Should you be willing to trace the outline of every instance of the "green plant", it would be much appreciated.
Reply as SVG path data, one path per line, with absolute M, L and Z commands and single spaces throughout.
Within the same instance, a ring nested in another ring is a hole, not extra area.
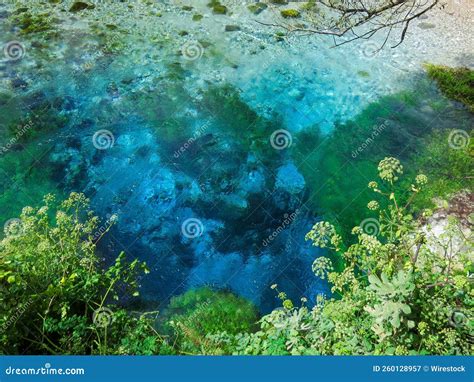
M 43 32 L 50 32 L 54 30 L 54 26 L 51 17 L 47 13 L 37 14 L 32 13 L 26 8 L 20 8 L 16 9 L 12 18 L 13 23 L 19 26 L 21 34 L 33 34 Z
M 474 111 L 474 71 L 468 68 L 452 68 L 430 64 L 426 64 L 425 67 L 428 73 L 429 77 L 435 80 L 444 94 L 448 97 L 459 101 L 466 105 L 471 111 Z
M 107 267 L 102 263 L 97 253 L 96 244 L 109 231 L 114 218 L 99 226 L 99 220 L 88 208 L 88 201 L 82 194 L 72 193 L 69 198 L 58 204 L 50 194 L 44 198 L 44 205 L 39 208 L 25 207 L 18 219 L 10 220 L 5 226 L 5 236 L 0 243 L 0 280 L 2 291 L 0 298 L 0 324 L 2 328 L 0 343 L 5 354 L 149 354 L 158 352 L 163 340 L 154 330 L 146 314 L 130 315 L 119 304 L 120 297 L 128 294 L 138 296 L 136 276 L 140 272 L 147 272 L 145 264 L 135 260 L 127 263 L 124 252 L 118 256 L 113 264 Z
M 240 354 L 413 354 L 473 354 L 472 314 L 474 305 L 474 295 L 469 277 L 472 272 L 472 243 L 464 235 L 455 218 L 449 220 L 442 235 L 435 235 L 423 219 L 416 219 L 410 212 L 412 202 L 427 186 L 428 178 L 420 173 L 410 185 L 408 201 L 401 203 L 395 185 L 403 174 L 403 168 L 396 158 L 385 158 L 378 166 L 381 185 L 374 181 L 369 183 L 369 189 L 388 203 L 386 208 L 380 208 L 381 203 L 371 203 L 371 207 L 379 212 L 379 219 L 366 219 L 352 231 L 357 237 L 357 243 L 345 247 L 335 227 L 326 222 L 317 223 L 306 237 L 315 245 L 333 251 L 344 260 L 345 268 L 340 272 L 333 269 L 330 258 L 320 257 L 314 261 L 313 270 L 318 277 L 327 277 L 332 286 L 333 298 L 319 296 L 315 305 L 311 310 L 304 305 L 297 307 L 281 292 L 277 291 L 283 305 L 282 309 L 274 311 L 260 320 L 260 330 L 255 333 L 247 333 L 234 336 L 224 333 L 212 337 L 215 346 L 225 352 Z
M 167 327 L 172 329 L 174 336 L 174 346 L 178 353 L 206 354 L 215 353 L 216 349 L 209 346 L 209 340 L 205 337 L 221 332 L 225 332 L 233 335 L 242 332 L 248 332 L 253 330 L 258 318 L 256 309 L 251 303 L 228 292 L 222 291 L 214 291 L 208 287 L 188 291 L 182 295 L 173 297 L 164 315 Z
M 280 12 L 282 17 L 287 18 L 296 18 L 300 17 L 300 13 L 298 10 L 292 9 L 286 9 L 288 10 L 283 10 Z

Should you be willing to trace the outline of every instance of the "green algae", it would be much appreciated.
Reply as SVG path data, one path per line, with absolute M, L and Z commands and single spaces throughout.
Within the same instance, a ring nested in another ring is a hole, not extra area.
M 407 179 L 414 178 L 419 171 L 428 174 L 434 187 L 431 196 L 442 196 L 461 188 L 467 181 L 463 178 L 468 170 L 466 153 L 449 150 L 447 136 L 453 127 L 458 127 L 459 120 L 464 120 L 467 128 L 473 117 L 465 114 L 454 116 L 432 123 L 437 114 L 427 106 L 427 98 L 444 105 L 444 110 L 452 110 L 448 102 L 439 99 L 436 90 L 421 82 L 416 90 L 385 97 L 370 105 L 351 121 L 337 124 L 333 133 L 328 136 L 323 136 L 317 127 L 296 135 L 292 149 L 292 155 L 310 190 L 309 206 L 317 213 L 324 215 L 341 229 L 345 237 L 350 238 L 352 227 L 360 224 L 363 219 L 377 216 L 374 212 L 369 211 L 366 206 L 369 201 L 373 199 L 373 192 L 367 187 L 367 183 L 376 178 L 377 163 L 386 156 L 398 157 L 403 163 L 408 174 Z M 432 202 L 430 196 L 415 202 L 415 209 L 431 207 Z M 446 177 L 449 167 L 457 168 L 452 177 Z M 444 172 L 436 171 L 438 159 L 443 164 Z M 401 183 L 398 188 L 407 190 L 407 185 Z M 435 154 L 439 158 L 435 161 L 431 161 Z
M 296 18 L 300 17 L 300 13 L 298 10 L 294 9 L 289 9 L 285 10 L 282 10 L 280 13 L 282 17 L 287 18 Z
M 282 127 L 282 121 L 276 116 L 272 119 L 267 119 L 262 117 L 250 107 L 241 97 L 238 91 L 233 87 L 229 85 L 211 87 L 204 92 L 201 105 L 212 117 L 216 119 L 219 125 L 219 130 L 232 137 L 235 142 L 238 142 L 245 151 L 253 153 L 266 163 L 272 164 L 273 159 L 277 157 L 277 152 L 269 145 L 269 138 L 272 132 Z
M 253 4 L 248 5 L 248 10 L 254 14 L 259 14 L 269 7 L 264 3 L 259 3 L 261 2 Z
M 214 14 L 227 14 L 228 10 L 228 8 L 216 0 L 211 0 L 211 1 L 208 5 L 212 10 Z
M 46 194 L 51 193 L 64 197 L 65 195 L 58 186 L 57 179 L 54 179 L 54 169 L 47 162 L 48 147 L 39 144 L 40 142 L 33 141 L 19 149 L 14 147 L 8 153 L 0 153 L 0 167 L 2 176 L 0 180 L 0 223 L 3 225 L 7 220 L 18 217 L 23 207 L 29 205 L 31 206 L 38 205 Z
M 442 92 L 448 97 L 461 102 L 468 107 L 474 113 L 474 71 L 467 68 L 451 68 L 437 65 L 427 64 L 425 67 L 430 78 L 434 79 L 438 84 Z
M 32 13 L 26 8 L 17 8 L 13 14 L 11 21 L 20 28 L 20 33 L 25 35 L 29 34 L 33 34 L 43 32 L 51 32 L 54 28 L 54 24 L 49 14 L 45 13 L 37 14 Z

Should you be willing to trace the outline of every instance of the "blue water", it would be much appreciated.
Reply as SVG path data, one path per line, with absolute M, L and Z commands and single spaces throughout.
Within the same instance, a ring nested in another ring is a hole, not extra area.
M 3 156 L 9 160 L 25 154 L 34 167 L 45 171 L 35 182 L 50 182 L 43 189 L 64 195 L 71 191 L 84 192 L 91 200 L 92 207 L 107 225 L 112 215 L 118 218 L 110 233 L 98 244 L 101 255 L 107 262 L 123 250 L 131 258 L 145 259 L 152 273 L 140 279 L 142 298 L 151 306 L 162 308 L 172 296 L 203 285 L 228 289 L 254 302 L 264 313 L 280 304 L 270 285 L 276 284 L 295 301 L 305 296 L 311 304 L 319 293 L 330 294 L 328 284 L 312 275 L 311 265 L 315 258 L 323 254 L 304 240 L 304 236 L 319 218 L 308 204 L 309 185 L 294 163 L 290 149 L 296 132 L 318 125 L 325 134 L 330 134 L 336 122 L 353 117 L 366 106 L 402 83 L 383 81 L 383 73 L 394 65 L 392 61 L 367 59 L 358 47 L 336 53 L 318 39 L 305 46 L 276 44 L 271 33 L 265 38 L 257 34 L 258 43 L 251 45 L 247 32 L 223 36 L 218 24 L 211 24 L 207 30 L 196 24 L 190 36 L 178 36 L 175 28 L 191 28 L 183 12 L 165 16 L 157 22 L 141 23 L 141 16 L 130 19 L 125 8 L 116 3 L 114 12 L 102 15 L 105 24 L 115 16 L 128 32 L 108 39 L 124 45 L 111 49 L 104 47 L 104 38 L 81 21 L 93 16 L 77 15 L 62 23 L 71 30 L 53 38 L 20 35 L 18 27 L 2 24 L 6 42 L 20 40 L 27 53 L 19 60 L 1 62 L 1 91 L 13 95 L 0 120 L 2 139 L 7 139 L 7 124 L 18 114 L 37 123 L 35 115 L 40 107 L 60 116 L 64 122 L 42 132 L 27 145 L 20 145 Z M 212 40 L 210 47 L 200 42 L 202 58 L 190 60 L 183 56 L 183 43 Z M 16 204 L 40 202 L 31 189 L 22 188 Z M 228 98 L 208 92 L 228 86 Z M 18 176 L 6 165 L 2 170 L 6 179 Z M 370 76 L 357 74 L 362 69 L 370 72 Z M 12 214 L 18 214 L 19 206 L 12 207 Z M 354 60 L 344 60 L 349 53 Z

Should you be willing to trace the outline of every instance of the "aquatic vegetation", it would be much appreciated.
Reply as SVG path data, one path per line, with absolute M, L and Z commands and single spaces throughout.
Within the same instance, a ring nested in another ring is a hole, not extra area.
M 470 110 L 474 112 L 474 71 L 468 68 L 452 68 L 428 64 L 424 67 L 426 67 L 428 74 L 432 79 L 436 80 L 444 94 L 448 97 L 459 101 L 466 105 Z
M 296 18 L 300 17 L 300 13 L 298 10 L 292 9 L 288 9 L 286 10 L 282 10 L 280 13 L 282 17 L 287 18 Z
M 473 268 L 464 248 L 448 259 L 438 256 L 422 232 L 429 231 L 430 210 L 462 190 L 468 200 L 472 187 L 472 71 L 428 66 L 428 76 L 418 68 L 421 49 L 373 53 L 372 40 L 356 48 L 329 49 L 330 42 L 290 33 L 284 26 L 268 27 L 255 22 L 258 14 L 264 20 L 274 14 L 287 25 L 305 29 L 308 15 L 320 18 L 318 3 L 310 1 L 288 10 L 289 1 L 247 2 L 202 2 L 110 1 L 46 1 L 18 0 L 1 8 L 2 30 L 23 51 L 0 62 L 0 170 L 0 221 L 6 232 L 0 246 L 0 284 L 8 292 L 0 298 L 0 325 L 12 328 L 0 338 L 6 353 L 20 353 L 29 346 L 32 353 L 71 354 L 465 354 L 472 352 L 472 333 L 465 323 L 470 317 L 472 295 L 467 279 Z M 459 239 L 458 225 L 452 223 L 444 230 L 451 243 Z M 67 201 L 58 204 L 48 196 L 41 207 L 32 209 L 50 192 Z M 274 143 L 277 132 L 285 137 L 279 146 Z M 144 311 L 159 304 L 161 313 Z M 117 258 L 116 247 L 128 249 Z M 25 336 L 24 323 L 34 328 Z M 440 94 L 464 103 L 469 110 Z M 151 263 L 149 278 L 144 262 Z M 101 224 L 95 214 L 107 219 Z
M 423 112 L 418 112 L 429 99 L 440 100 L 434 89 L 419 82 L 417 92 L 408 92 L 385 97 L 370 105 L 354 119 L 343 124 L 336 125 L 334 132 L 328 137 L 322 137 L 317 128 L 299 133 L 296 137 L 293 151 L 298 167 L 313 190 L 310 199 L 313 208 L 323 214 L 341 229 L 346 239 L 351 237 L 350 232 L 352 227 L 360 222 L 365 213 L 365 207 L 370 200 L 370 193 L 365 185 L 367 180 L 375 176 L 374 164 L 375 158 L 388 154 L 398 157 L 409 163 L 409 168 L 413 168 L 415 164 L 421 169 L 428 172 L 434 186 L 439 180 L 445 187 L 435 187 L 439 197 L 445 196 L 453 191 L 462 188 L 461 183 L 468 185 L 468 179 L 461 181 L 461 172 L 466 170 L 467 151 L 449 149 L 448 137 L 452 128 L 459 128 L 458 122 L 451 121 L 449 113 L 435 127 L 431 122 L 429 115 L 435 116 L 435 111 L 425 107 Z M 439 146 L 437 152 L 439 160 L 460 170 L 455 172 L 457 179 L 438 173 L 428 164 L 433 156 L 432 148 L 436 139 Z M 428 197 L 418 200 L 419 209 L 433 206 Z M 472 118 L 470 114 L 464 114 L 466 127 Z M 444 110 L 453 108 L 445 102 L 439 107 Z M 440 134 L 445 138 L 444 142 L 439 138 Z
M 282 122 L 276 118 L 272 120 L 268 120 L 260 116 L 243 101 L 236 89 L 228 85 L 216 87 L 210 87 L 205 93 L 203 97 L 202 106 L 206 110 L 210 112 L 211 116 L 217 119 L 221 130 L 229 135 L 242 145 L 243 150 L 258 155 L 260 159 L 271 164 L 271 160 L 276 157 L 275 149 L 268 145 L 269 133 L 278 129 Z
M 265 3 L 259 2 L 257 3 L 248 5 L 248 10 L 254 14 L 259 14 L 269 7 Z
M 472 290 L 466 269 L 471 271 L 472 244 L 464 238 L 461 246 L 453 246 L 452 241 L 463 237 L 459 226 L 454 219 L 439 239 L 443 246 L 439 251 L 433 248 L 427 233 L 422 228 L 423 223 L 415 219 L 410 212 L 411 203 L 400 205 L 400 197 L 394 186 L 400 173 L 400 162 L 394 158 L 387 158 L 380 163 L 383 168 L 378 174 L 383 183 L 369 182 L 373 195 L 387 200 L 388 207 L 381 210 L 373 228 L 366 224 L 355 227 L 352 232 L 357 238 L 357 243 L 348 247 L 343 245 L 335 227 L 327 223 L 317 223 L 306 237 L 317 246 L 328 247 L 345 259 L 346 268 L 342 271 L 334 271 L 330 259 L 318 258 L 313 265 L 313 270 L 317 276 L 327 277 L 339 299 L 321 297 L 312 309 L 306 307 L 303 299 L 301 307 L 295 306 L 277 286 L 273 286 L 282 302 L 283 308 L 263 317 L 260 321 L 260 331 L 250 334 L 209 336 L 212 346 L 232 354 L 326 354 L 346 355 L 363 354 L 393 354 L 397 355 L 434 354 L 456 355 L 472 353 L 472 333 L 469 323 L 472 319 Z M 413 200 L 429 186 L 429 179 L 423 174 L 418 174 L 409 192 Z
M 222 332 L 233 334 L 252 331 L 258 319 L 256 308 L 246 300 L 224 291 L 214 291 L 208 288 L 191 290 L 180 296 L 173 297 L 164 313 L 166 325 L 172 328 L 176 337 L 173 342 L 178 352 L 204 353 L 212 350 L 206 348 L 206 336 Z
M 71 6 L 69 9 L 69 11 L 74 13 L 88 9 L 93 9 L 95 8 L 94 4 L 89 3 L 81 1 L 75 1 Z
M 218 1 L 216 0 L 212 0 L 208 5 L 213 11 L 213 13 L 218 14 L 226 14 L 228 10 L 228 8 Z
M 121 296 L 129 293 L 138 296 L 136 276 L 141 272 L 147 272 L 145 264 L 135 260 L 127 262 L 122 252 L 111 265 L 104 267 L 96 250 L 97 243 L 110 228 L 110 224 L 101 227 L 99 221 L 88 209 L 88 201 L 83 195 L 72 193 L 69 198 L 57 204 L 51 195 L 46 196 L 40 208 L 25 207 L 19 219 L 12 220 L 5 228 L 5 236 L 0 243 L 0 282 L 2 286 L 0 323 L 3 328 L 0 341 L 3 354 L 22 353 L 27 349 L 30 354 L 149 354 L 157 352 L 160 340 L 156 335 L 147 316 L 133 317 L 117 304 Z
M 16 24 L 20 27 L 22 34 L 31 34 L 43 32 L 48 32 L 54 30 L 54 23 L 50 15 L 46 13 L 38 13 L 40 14 L 32 13 L 27 7 L 22 7 L 16 9 L 12 18 L 12 22 Z
M 426 146 L 421 149 L 419 154 L 412 159 L 413 166 L 421 169 L 430 178 L 430 185 L 420 197 L 414 202 L 414 207 L 420 209 L 434 206 L 433 200 L 440 198 L 447 198 L 457 192 L 464 189 L 472 189 L 474 186 L 474 179 L 469 175 L 472 167 L 472 143 L 467 145 L 467 139 L 465 145 L 454 149 L 448 145 L 452 139 L 452 131 L 439 131 L 435 132 L 426 139 Z M 471 133 L 468 129 L 466 134 Z

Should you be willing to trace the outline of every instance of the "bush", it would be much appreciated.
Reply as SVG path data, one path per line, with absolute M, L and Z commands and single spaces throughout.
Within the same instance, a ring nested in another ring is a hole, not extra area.
M 39 208 L 25 207 L 19 219 L 11 219 L 5 226 L 5 237 L 0 243 L 0 280 L 2 291 L 0 298 L 0 324 L 2 328 L 0 340 L 3 353 L 12 354 L 148 354 L 159 352 L 162 341 L 151 325 L 152 321 L 145 314 L 133 317 L 117 304 L 119 297 L 127 294 L 138 295 L 136 277 L 139 272 L 147 272 L 145 264 L 137 261 L 126 262 L 124 252 L 118 256 L 113 265 L 104 268 L 96 251 L 96 244 L 110 228 L 111 221 L 99 228 L 99 220 L 88 208 L 88 201 L 82 194 L 72 193 L 68 199 L 58 204 L 51 195 L 45 197 L 43 206 Z
M 329 249 L 343 258 L 346 266 L 342 272 L 334 271 L 330 258 L 320 257 L 314 261 L 313 270 L 318 277 L 327 278 L 332 285 L 333 298 L 319 297 L 317 303 L 311 310 L 305 306 L 295 307 L 282 291 L 278 293 L 284 307 L 261 318 L 259 331 L 252 334 L 247 333 L 231 336 L 225 333 L 211 337 L 214 346 L 227 353 L 244 354 L 333 354 L 340 355 L 387 354 L 405 355 L 409 354 L 468 355 L 473 353 L 474 338 L 472 325 L 473 319 L 474 296 L 469 276 L 472 272 L 472 244 L 464 236 L 455 219 L 450 219 L 442 235 L 434 235 L 429 226 L 414 218 L 410 212 L 411 201 L 427 186 L 428 178 L 420 173 L 409 187 L 411 195 L 407 203 L 401 204 L 394 185 L 403 174 L 403 167 L 396 158 L 387 158 L 379 163 L 378 172 L 383 184 L 372 181 L 368 187 L 383 199 L 388 199 L 389 206 L 382 210 L 378 201 L 371 201 L 368 207 L 379 212 L 379 218 L 367 219 L 352 230 L 358 242 L 346 248 L 334 226 L 326 222 L 318 222 L 306 236 L 316 246 Z

